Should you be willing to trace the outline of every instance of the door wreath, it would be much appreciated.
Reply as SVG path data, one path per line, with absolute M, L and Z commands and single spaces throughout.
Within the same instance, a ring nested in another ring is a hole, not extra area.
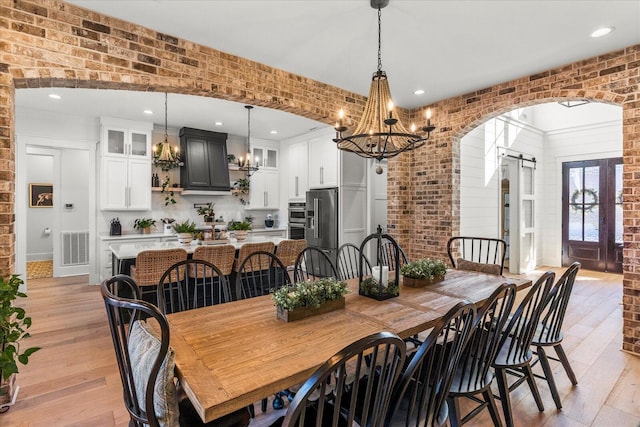
M 593 211 L 594 207 L 598 205 L 598 196 L 596 190 L 592 189 L 588 189 L 577 189 L 572 193 L 571 200 L 572 208 L 577 211 L 580 210 L 585 213 L 589 213 Z

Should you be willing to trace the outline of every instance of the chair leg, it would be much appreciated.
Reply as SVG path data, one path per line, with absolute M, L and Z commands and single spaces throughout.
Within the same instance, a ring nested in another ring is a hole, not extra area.
M 577 385 L 578 382 L 574 372 L 571 367 L 569 363 L 568 359 L 561 345 L 562 344 L 556 344 L 554 348 L 558 357 L 562 364 L 570 380 L 573 385 Z
M 505 418 L 505 423 L 507 427 L 514 427 L 514 422 L 511 409 L 510 399 L 510 395 L 509 386 L 508 386 L 506 369 L 500 369 L 496 368 L 496 378 L 498 386 L 500 398 Z
M 250 418 L 255 418 L 255 409 L 253 404 L 249 404 L 247 408 L 249 412 L 250 416 Z
M 452 427 L 457 427 L 462 426 L 462 423 L 460 415 L 460 410 L 457 404 L 456 398 L 448 396 L 446 400 L 447 402 L 449 417 L 449 422 Z M 437 418 L 437 415 L 434 417 Z
M 558 410 L 562 408 L 561 401 L 549 362 L 545 351 L 543 347 L 537 346 L 536 350 L 537 350 L 538 357 L 551 393 L 555 404 Z
M 530 365 L 527 364 L 522 367 L 524 375 L 526 376 L 527 383 L 528 383 L 539 411 L 544 411 L 544 406 L 536 384 L 534 375 Z
M 502 427 L 502 423 L 496 404 L 495 400 L 492 393 L 490 389 L 483 391 L 482 395 L 485 401 L 488 405 L 488 409 L 495 427 Z

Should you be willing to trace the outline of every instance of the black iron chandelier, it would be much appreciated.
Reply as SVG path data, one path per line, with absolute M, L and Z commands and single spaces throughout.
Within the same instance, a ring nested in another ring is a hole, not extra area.
M 238 164 L 239 170 L 244 171 L 248 179 L 254 172 L 258 171 L 258 165 L 259 159 L 255 158 L 253 162 L 251 158 L 250 135 L 251 134 L 250 117 L 251 110 L 254 106 L 246 105 L 248 120 L 247 150 L 246 158 L 240 157 L 238 159 Z
M 167 111 L 168 109 L 167 102 L 169 94 L 165 93 L 165 118 L 164 141 L 153 146 L 153 165 L 159 167 L 164 171 L 183 166 L 183 163 L 180 158 L 178 145 L 172 148 L 168 141 L 167 121 L 168 115 Z
M 339 149 L 356 153 L 362 157 L 380 160 L 394 157 L 406 151 L 412 150 L 424 145 L 430 134 L 435 128 L 431 123 L 431 109 L 426 110 L 426 125 L 417 129 L 415 125 L 411 125 L 411 131 L 407 130 L 398 118 L 393 115 L 394 105 L 391 96 L 386 72 L 382 70 L 381 53 L 381 10 L 388 5 L 389 0 L 370 0 L 371 7 L 378 10 L 378 67 L 373 76 L 369 94 L 363 115 L 353 134 L 347 136 L 344 134 L 348 129 L 344 122 L 344 110 L 340 110 L 338 121 L 335 126 L 336 134 L 334 141 Z M 382 169 L 379 165 L 376 171 L 378 174 L 382 173 Z

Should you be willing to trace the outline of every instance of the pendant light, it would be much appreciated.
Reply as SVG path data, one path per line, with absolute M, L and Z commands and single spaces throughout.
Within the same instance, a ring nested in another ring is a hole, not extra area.
M 250 137 L 251 133 L 250 116 L 251 111 L 254 107 L 246 104 L 247 113 L 248 132 L 247 137 L 247 151 L 246 158 L 239 157 L 238 162 L 239 170 L 244 171 L 247 178 L 248 178 L 255 172 L 259 169 L 258 166 L 259 159 L 256 157 L 252 163 L 251 154 Z
M 163 142 L 153 146 L 153 164 L 158 167 L 159 167 L 164 171 L 183 166 L 179 154 L 179 150 L 178 146 L 171 147 L 171 146 L 168 140 L 168 129 L 167 131 L 168 123 L 168 94 L 165 92 L 165 117 L 164 140 Z

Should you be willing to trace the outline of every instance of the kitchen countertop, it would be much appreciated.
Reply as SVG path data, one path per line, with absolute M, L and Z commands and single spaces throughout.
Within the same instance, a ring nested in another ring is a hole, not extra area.
M 121 235 L 110 235 L 107 233 L 99 233 L 98 238 L 103 241 L 119 240 L 132 239 L 138 239 L 161 238 L 174 238 L 178 237 L 174 234 L 165 234 L 162 232 L 156 232 L 145 234 L 134 232 L 130 233 L 124 233 Z
M 184 245 L 175 241 L 169 242 L 145 242 L 135 243 L 113 244 L 109 246 L 109 247 L 116 259 L 120 260 L 125 259 L 135 259 L 138 253 L 144 250 L 156 250 L 180 248 L 185 249 L 188 253 L 192 253 L 201 244 L 197 241 L 194 241 L 190 244 Z M 232 238 L 228 244 L 233 245 L 237 250 L 246 243 L 267 242 L 273 242 L 276 246 L 284 239 L 277 237 L 259 237 L 249 238 L 244 241 L 237 241 L 236 239 Z

